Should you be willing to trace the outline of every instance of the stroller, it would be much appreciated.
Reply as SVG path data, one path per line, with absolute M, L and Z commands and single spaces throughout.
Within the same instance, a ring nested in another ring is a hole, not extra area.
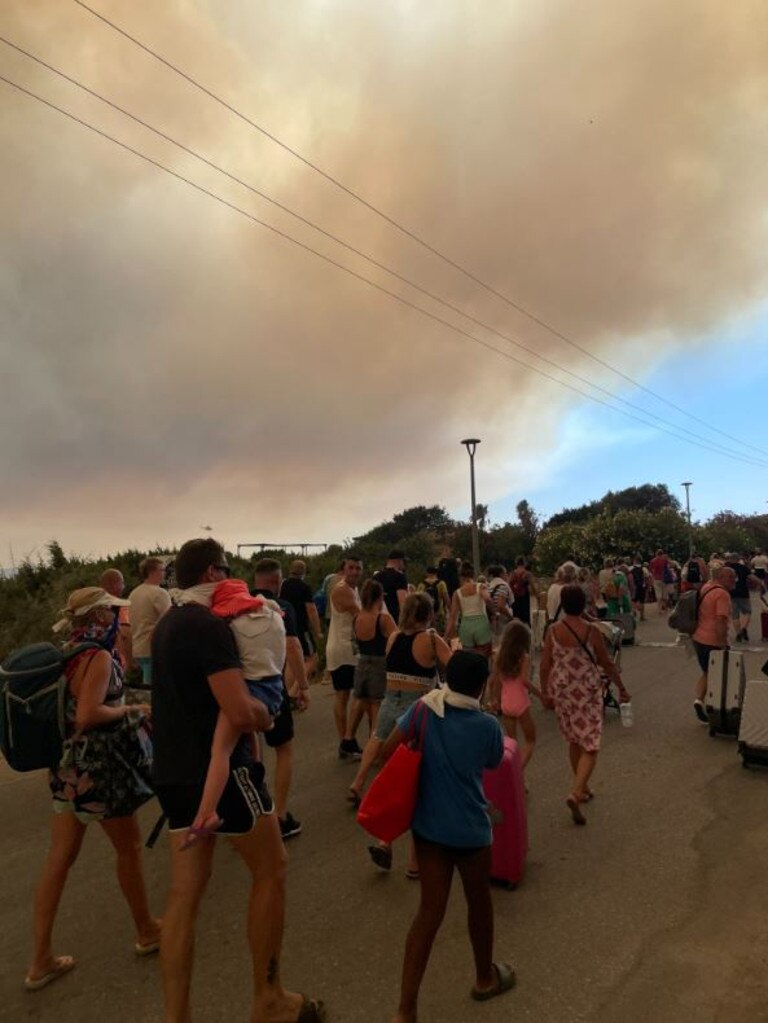
M 603 635 L 606 645 L 616 667 L 620 672 L 621 662 L 622 646 L 625 632 L 621 626 L 611 621 L 603 621 L 595 623 Z M 607 676 L 601 673 L 603 684 L 603 703 L 604 711 L 613 710 L 620 713 L 620 702 L 618 696 L 614 691 L 614 685 Z

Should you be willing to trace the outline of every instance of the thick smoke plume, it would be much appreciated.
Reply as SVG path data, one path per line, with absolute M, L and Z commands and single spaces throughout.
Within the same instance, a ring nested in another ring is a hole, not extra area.
M 544 406 L 550 424 L 576 397 L 384 297 L 0 83 L 2 168 L 0 262 L 4 534 L 22 552 L 54 536 L 79 551 L 181 541 L 209 522 L 225 540 L 335 540 L 359 531 L 408 504 L 439 502 L 458 509 L 465 501 L 466 464 L 456 441 L 471 433 L 483 436 L 484 497 L 525 492 L 558 439 L 555 427 L 526 428 Z M 766 293 L 766 151 L 764 121 L 768 100 L 768 9 L 765 5 L 680 2 L 470 4 L 454 0 L 377 4 L 304 2 L 93 0 L 95 6 L 461 264 L 606 359 L 641 377 L 674 351 L 754 306 Z M 448 268 L 68 0 L 6 0 L 0 13 L 1 32 L 385 263 L 566 366 L 617 390 L 622 383 Z M 505 343 L 444 311 L 0 44 L 1 72 L 357 270 L 504 349 Z

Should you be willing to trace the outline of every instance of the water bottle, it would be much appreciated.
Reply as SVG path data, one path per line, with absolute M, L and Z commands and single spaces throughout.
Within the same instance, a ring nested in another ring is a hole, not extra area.
M 632 727 L 633 723 L 633 711 L 631 702 L 620 703 L 620 714 L 622 725 L 625 727 Z

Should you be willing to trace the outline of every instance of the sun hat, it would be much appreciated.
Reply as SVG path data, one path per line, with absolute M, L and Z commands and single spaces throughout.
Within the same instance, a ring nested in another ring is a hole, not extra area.
M 77 589 L 71 592 L 67 601 L 67 605 L 59 611 L 64 617 L 53 626 L 53 631 L 57 632 L 77 619 L 81 618 L 97 607 L 104 607 L 113 608 L 130 606 L 130 601 L 123 598 L 114 597 L 101 587 L 92 586 Z

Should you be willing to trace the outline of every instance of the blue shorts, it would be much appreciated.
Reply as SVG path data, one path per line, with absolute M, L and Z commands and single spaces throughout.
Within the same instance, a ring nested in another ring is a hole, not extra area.
M 283 699 L 284 684 L 281 675 L 277 675 L 257 680 L 246 679 L 246 684 L 251 695 L 265 704 L 272 718 L 276 717 L 280 710 Z

